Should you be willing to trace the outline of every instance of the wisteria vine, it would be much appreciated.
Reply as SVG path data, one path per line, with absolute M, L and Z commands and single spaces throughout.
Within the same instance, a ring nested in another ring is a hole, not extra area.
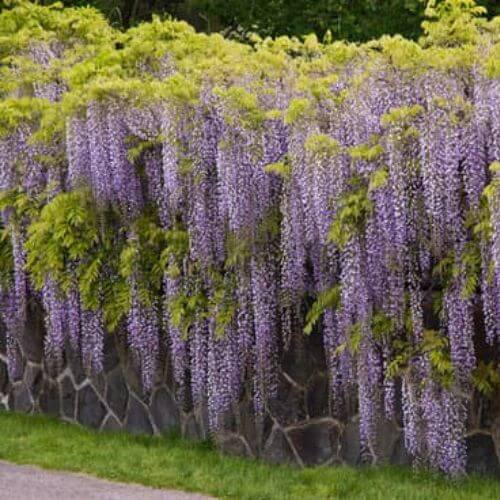
M 114 33 L 92 9 L 43 8 L 22 2 L 0 15 L 1 36 L 13 39 L 8 50 L 0 43 L 3 57 L 15 57 L 3 76 L 0 126 L 1 314 L 6 330 L 10 378 L 19 378 L 21 367 L 19 344 L 31 302 L 41 303 L 46 317 L 45 355 L 55 370 L 59 370 L 69 349 L 78 354 L 91 375 L 103 370 L 104 339 L 110 330 L 122 329 L 146 393 L 152 390 L 164 347 L 168 350 L 179 398 L 187 405 L 206 406 L 212 431 L 219 431 L 246 391 L 252 393 L 255 419 L 261 419 L 279 393 L 278 373 L 282 357 L 303 334 L 322 336 L 330 385 L 330 413 L 343 419 L 354 403 L 359 408 L 361 455 L 378 456 L 380 426 L 386 418 L 403 422 L 406 448 L 416 462 L 458 476 L 466 467 L 465 431 L 467 413 L 473 394 L 494 392 L 500 381 L 500 139 L 499 20 L 477 20 L 474 2 L 463 2 L 455 13 L 468 23 L 462 40 L 443 44 L 438 35 L 457 19 L 430 20 L 422 44 L 389 37 L 358 47 L 337 42 L 322 45 L 314 38 L 255 41 L 254 47 L 194 33 L 186 24 L 156 20 L 124 33 Z M 22 24 L 21 17 L 39 19 L 42 33 Z

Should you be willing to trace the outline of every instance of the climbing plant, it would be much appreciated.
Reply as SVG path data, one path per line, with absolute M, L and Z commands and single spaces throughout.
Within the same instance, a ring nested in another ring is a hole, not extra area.
M 211 429 L 218 430 L 245 390 L 252 394 L 257 420 L 278 392 L 278 370 L 282 357 L 302 334 L 322 337 L 329 377 L 332 415 L 343 417 L 349 400 L 358 402 L 361 451 L 373 449 L 383 419 L 402 419 L 406 448 L 416 461 L 455 476 L 466 470 L 465 423 L 471 396 L 478 392 L 490 397 L 498 387 L 500 327 L 500 18 L 487 19 L 472 0 L 429 2 L 422 40 L 416 42 L 389 35 L 362 45 L 328 41 L 320 43 L 317 38 L 253 38 L 252 44 L 240 44 L 217 35 L 198 34 L 187 23 L 154 19 L 124 32 L 113 30 L 96 10 L 17 2 L 0 14 L 0 279 L 1 313 L 6 330 L 10 377 L 19 377 L 21 362 L 18 345 L 30 300 L 42 304 L 46 322 L 45 355 L 57 371 L 69 349 L 80 355 L 86 369 L 93 375 L 102 371 L 104 336 L 116 330 L 124 331 L 147 393 L 152 387 L 163 344 L 168 348 L 179 398 L 207 408 Z

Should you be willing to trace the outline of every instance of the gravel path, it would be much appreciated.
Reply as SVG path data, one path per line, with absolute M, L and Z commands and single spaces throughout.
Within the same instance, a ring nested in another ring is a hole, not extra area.
M 132 484 L 115 483 L 81 474 L 49 471 L 35 467 L 14 465 L 0 460 L 0 500 L 115 500 L 209 500 L 210 497 L 200 495 L 168 490 L 159 490 Z

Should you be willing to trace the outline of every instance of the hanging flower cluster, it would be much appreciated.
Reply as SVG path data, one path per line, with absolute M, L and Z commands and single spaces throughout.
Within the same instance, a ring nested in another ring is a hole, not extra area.
M 469 21 L 462 38 L 446 48 L 432 38 L 434 23 L 428 24 L 429 37 L 420 45 L 395 37 L 360 46 L 318 43 L 314 37 L 257 41 L 253 47 L 195 33 L 184 23 L 152 21 L 124 34 L 111 32 L 93 10 L 34 7 L 24 3 L 0 16 L 1 36 L 14 39 L 7 55 L 14 61 L 4 78 L 0 107 L 1 313 L 7 332 L 10 375 L 15 379 L 20 369 L 18 344 L 30 300 L 42 303 L 46 317 L 45 357 L 58 370 L 68 349 L 78 353 L 90 374 L 102 370 L 105 331 L 123 329 L 146 392 L 152 390 L 163 346 L 169 353 L 179 397 L 188 405 L 207 406 L 211 429 L 221 429 L 245 390 L 252 393 L 256 420 L 277 396 L 279 360 L 301 334 L 322 335 L 330 386 L 331 413 L 342 419 L 355 400 L 360 413 L 360 441 L 363 454 L 377 456 L 379 429 L 384 419 L 402 419 L 406 446 L 416 461 L 456 476 L 466 470 L 465 425 L 469 401 L 476 390 L 491 391 L 498 380 L 500 323 L 500 83 L 498 76 L 499 21 L 475 20 L 467 6 L 453 12 Z M 20 16 L 39 18 L 42 34 L 23 24 Z

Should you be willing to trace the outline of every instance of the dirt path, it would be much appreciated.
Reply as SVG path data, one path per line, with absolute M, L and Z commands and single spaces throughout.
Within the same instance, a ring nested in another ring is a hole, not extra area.
M 86 475 L 64 472 L 47 471 L 36 467 L 15 465 L 0 460 L 0 500 L 126 500 L 209 500 L 210 497 L 200 495 L 168 490 L 158 490 L 137 485 L 117 483 L 91 477 Z

